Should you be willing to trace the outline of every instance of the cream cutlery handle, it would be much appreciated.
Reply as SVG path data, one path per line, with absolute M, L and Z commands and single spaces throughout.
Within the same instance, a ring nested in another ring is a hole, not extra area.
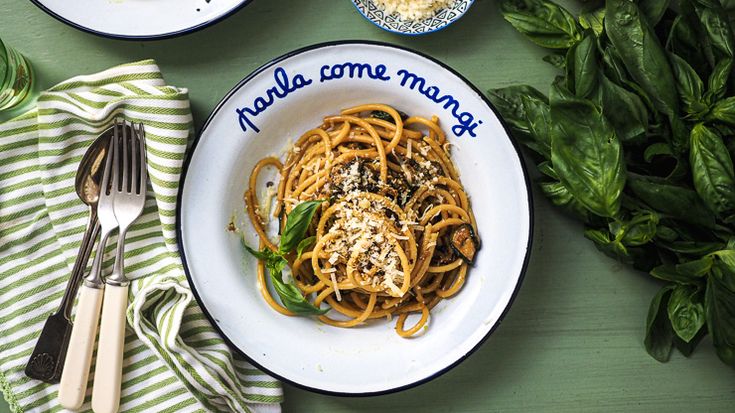
M 120 397 L 124 340 L 125 334 L 125 314 L 128 302 L 128 286 L 119 286 L 107 284 L 105 288 L 95 374 L 94 379 L 92 397 L 92 408 L 95 413 L 113 413 L 118 412 Z
M 60 383 L 58 394 L 58 400 L 62 407 L 72 410 L 78 410 L 83 403 L 85 394 L 95 340 L 99 323 L 99 318 L 103 295 L 103 290 L 82 285 L 71 335 Z

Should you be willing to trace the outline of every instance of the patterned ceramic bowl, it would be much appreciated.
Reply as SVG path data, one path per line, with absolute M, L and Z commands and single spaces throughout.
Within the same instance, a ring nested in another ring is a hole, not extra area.
M 460 18 L 470 7 L 475 0 L 456 0 L 452 6 L 440 10 L 433 16 L 422 20 L 412 21 L 401 19 L 398 14 L 387 14 L 377 6 L 373 0 L 352 0 L 353 4 L 364 17 L 379 27 L 385 30 L 396 33 L 408 35 L 421 35 L 441 30 Z

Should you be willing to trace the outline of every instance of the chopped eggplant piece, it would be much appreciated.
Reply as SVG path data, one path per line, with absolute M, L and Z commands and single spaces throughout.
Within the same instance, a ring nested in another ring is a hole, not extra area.
M 477 250 L 478 244 L 474 231 L 471 225 L 467 224 L 463 224 L 456 228 L 451 235 L 451 247 L 458 255 L 468 263 L 472 264 Z
M 437 266 L 441 266 L 446 265 L 452 263 L 455 259 L 455 254 L 450 249 L 447 245 L 437 245 L 434 250 L 433 259 L 431 264 Z
M 380 119 L 389 122 L 393 123 L 393 118 L 388 112 L 376 110 L 371 112 L 370 116 L 374 118 Z M 408 115 L 401 111 L 398 111 L 400 118 L 405 121 L 408 117 Z

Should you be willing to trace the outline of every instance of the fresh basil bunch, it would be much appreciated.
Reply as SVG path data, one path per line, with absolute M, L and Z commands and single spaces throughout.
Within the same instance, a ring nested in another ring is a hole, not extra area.
M 489 95 L 518 140 L 530 149 L 541 174 L 540 188 L 550 201 L 580 219 L 585 225 L 584 233 L 602 252 L 666 282 L 650 304 L 645 341 L 646 350 L 659 361 L 668 361 L 673 346 L 688 356 L 703 336 L 710 333 L 719 358 L 724 362 L 735 367 L 735 174 L 732 157 L 735 152 L 735 75 L 733 71 L 735 40 L 727 9 L 733 8 L 732 0 L 681 0 L 674 6 L 667 0 L 607 0 L 604 7 L 575 16 L 557 4 L 545 0 L 506 0 L 501 4 L 504 18 L 533 42 L 553 52 L 543 60 L 562 70 L 551 86 L 548 96 L 529 86 L 513 86 L 489 91 Z
M 282 272 L 287 264 L 286 255 L 296 250 L 297 258 L 301 256 L 304 250 L 314 243 L 316 237 L 312 236 L 304 238 L 318 206 L 324 202 L 323 200 L 301 202 L 287 215 L 285 227 L 281 235 L 279 249 L 274 251 L 266 247 L 259 251 L 252 248 L 243 242 L 243 247 L 251 254 L 264 263 L 270 275 L 271 282 L 285 308 L 298 315 L 304 316 L 325 314 L 329 309 L 316 307 L 306 299 L 296 285 L 292 282 L 287 283 L 283 281 Z

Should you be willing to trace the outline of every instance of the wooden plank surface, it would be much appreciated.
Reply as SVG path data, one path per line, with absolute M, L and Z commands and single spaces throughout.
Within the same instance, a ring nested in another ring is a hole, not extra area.
M 706 338 L 689 360 L 676 353 L 668 364 L 660 364 L 649 357 L 642 348 L 643 326 L 649 300 L 658 288 L 654 281 L 601 255 L 582 236 L 580 225 L 560 214 L 536 192 L 536 235 L 531 264 L 522 289 L 507 318 L 481 349 L 452 371 L 428 384 L 393 395 L 358 399 L 327 397 L 286 386 L 285 412 L 357 412 L 618 411 L 735 411 L 735 371 L 719 362 Z M 94 72 L 119 63 L 151 57 L 157 59 L 169 84 L 189 88 L 197 126 L 201 124 L 219 99 L 244 76 L 263 63 L 293 49 L 319 42 L 341 39 L 366 39 L 386 41 L 421 50 L 453 66 L 482 90 L 524 81 L 546 90 L 555 70 L 539 60 L 545 52 L 524 40 L 503 21 L 494 0 L 478 0 L 463 20 L 441 32 L 417 38 L 394 35 L 380 30 L 363 20 L 348 0 L 258 0 L 218 25 L 181 38 L 150 42 L 131 42 L 99 38 L 73 29 L 49 17 L 26 0 L 0 0 L 0 38 L 26 54 L 36 68 L 39 84 L 45 88 L 72 75 Z M 0 401 L 0 412 L 8 408 Z

